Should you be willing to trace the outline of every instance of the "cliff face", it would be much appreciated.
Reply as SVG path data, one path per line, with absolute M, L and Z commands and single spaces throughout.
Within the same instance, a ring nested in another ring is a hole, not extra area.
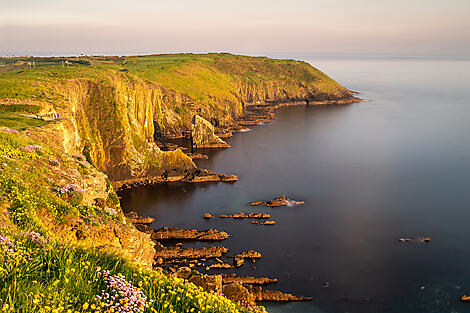
M 46 116 L 60 116 L 56 123 L 31 131 L 31 135 L 54 143 L 68 153 L 82 153 L 95 165 L 109 176 L 112 181 L 151 175 L 160 175 L 164 172 L 180 175 L 195 168 L 193 161 L 180 150 L 169 152 L 161 151 L 154 141 L 154 136 L 177 136 L 193 127 L 191 121 L 196 114 L 208 121 L 214 121 L 222 127 L 230 125 L 234 119 L 242 116 L 248 106 L 278 103 L 303 102 L 329 102 L 348 103 L 357 101 L 350 92 L 321 72 L 304 62 L 237 56 L 224 54 L 190 55 L 186 54 L 115 58 L 78 58 L 72 66 L 60 67 L 62 59 L 35 59 L 37 68 L 0 73 L 0 85 L 5 86 L 0 92 L 1 104 L 34 104 L 41 108 L 40 113 Z

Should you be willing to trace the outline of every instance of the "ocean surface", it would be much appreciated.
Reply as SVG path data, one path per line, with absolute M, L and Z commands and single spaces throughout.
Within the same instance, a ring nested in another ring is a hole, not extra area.
M 289 312 L 391 312 L 395 313 L 470 312 L 470 303 L 460 303 L 459 297 L 470 292 L 470 60 L 333 58 L 314 58 L 307 61 L 328 74 L 345 87 L 359 92 L 364 102 L 343 106 L 308 106 L 281 108 L 272 123 L 252 127 L 249 132 L 235 134 L 229 141 L 230 149 L 209 152 L 210 159 L 198 162 L 200 166 L 218 172 L 239 174 L 239 182 L 232 184 L 187 185 L 183 184 L 144 187 L 121 193 L 123 208 L 159 218 L 154 227 L 173 226 L 203 229 L 215 228 L 229 232 L 233 236 L 219 244 L 229 247 L 231 253 L 253 249 L 263 253 L 263 258 L 255 263 L 247 263 L 236 273 L 279 278 L 279 283 L 267 287 L 313 298 L 313 302 L 266 305 L 270 313 Z M 268 212 L 278 223 L 273 226 L 252 225 L 246 220 L 217 219 L 205 220 L 201 216 L 207 212 L 215 214 L 241 212 Z M 296 207 L 264 208 L 249 207 L 249 202 L 269 200 L 282 194 L 307 203 Z M 418 238 L 429 235 L 431 242 L 398 242 L 401 237 Z M 207 243 L 185 243 L 185 247 L 203 246 Z

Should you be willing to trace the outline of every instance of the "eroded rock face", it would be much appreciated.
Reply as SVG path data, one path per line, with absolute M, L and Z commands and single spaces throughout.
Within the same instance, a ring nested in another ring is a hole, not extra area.
M 173 239 L 198 240 L 216 241 L 221 240 L 227 239 L 230 235 L 224 231 L 220 231 L 212 229 L 205 231 L 198 231 L 195 229 L 181 229 L 174 227 L 164 227 L 152 233 L 151 238 L 155 240 Z
M 222 246 L 217 246 L 213 247 L 194 249 L 193 248 L 183 249 L 179 247 L 174 247 L 157 249 L 154 255 L 155 259 L 161 258 L 165 260 L 178 259 L 192 259 L 215 258 L 220 257 L 224 254 L 229 250 Z
M 223 285 L 222 289 L 222 293 L 229 299 L 233 301 L 248 305 L 255 305 L 255 297 L 244 286 L 237 282 L 234 282 L 234 283 Z
M 212 124 L 208 121 L 198 115 L 195 115 L 192 120 L 191 137 L 192 135 L 192 144 L 194 148 L 226 148 L 231 147 L 227 143 L 218 137 L 214 133 L 214 128 Z

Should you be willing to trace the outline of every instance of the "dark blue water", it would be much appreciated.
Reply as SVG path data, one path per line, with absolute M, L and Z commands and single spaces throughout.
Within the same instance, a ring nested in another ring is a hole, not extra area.
M 470 61 L 457 60 L 381 59 L 314 59 L 310 62 L 350 89 L 359 91 L 366 102 L 345 106 L 282 108 L 272 123 L 252 128 L 250 132 L 237 134 L 229 141 L 233 148 L 211 154 L 210 160 L 200 162 L 201 166 L 219 172 L 239 174 L 240 181 L 234 184 L 192 185 L 169 185 L 141 188 L 123 194 L 122 205 L 127 210 L 133 209 L 160 218 L 154 227 L 171 226 L 224 229 L 233 236 L 222 244 L 234 252 L 250 249 L 259 250 L 264 257 L 254 265 L 248 264 L 237 272 L 241 274 L 278 277 L 280 282 L 273 288 L 315 298 L 313 302 L 268 306 L 269 312 L 470 312 L 470 304 L 458 301 L 461 295 L 470 293 L 470 195 Z M 279 224 L 272 226 L 251 225 L 247 221 L 215 219 L 207 221 L 200 218 L 205 211 L 215 214 L 252 210 L 269 212 Z M 250 201 L 267 200 L 281 194 L 307 201 L 303 206 L 255 210 L 247 206 Z M 413 242 L 400 243 L 397 238 L 431 236 L 430 243 Z

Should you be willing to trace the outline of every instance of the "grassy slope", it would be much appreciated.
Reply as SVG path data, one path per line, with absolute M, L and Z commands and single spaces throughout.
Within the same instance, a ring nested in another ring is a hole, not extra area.
M 46 100 L 62 102 L 66 100 L 55 90 L 54 85 L 64 80 L 78 78 L 88 78 L 98 81 L 108 81 L 110 76 L 119 73 L 127 75 L 130 80 L 138 78 L 148 81 L 158 83 L 165 87 L 177 91 L 181 91 L 202 104 L 215 105 L 214 99 L 229 101 L 236 101 L 237 83 L 260 84 L 271 81 L 282 82 L 288 88 L 300 83 L 314 86 L 322 91 L 340 96 L 345 94 L 346 90 L 326 75 L 304 62 L 289 60 L 276 60 L 263 57 L 255 57 L 238 56 L 227 54 L 207 54 L 203 55 L 187 54 L 177 54 L 173 55 L 156 55 L 136 57 L 69 58 L 71 65 L 67 66 L 62 65 L 63 58 L 35 58 L 36 68 L 30 68 L 24 63 L 31 59 L 16 58 L 12 59 L 0 58 L 0 67 L 9 68 L 0 74 L 0 99 L 23 99 Z
M 77 248 L 50 243 L 44 244 L 42 238 L 33 233 L 24 233 L 15 235 L 0 236 L 0 312 L 36 313 L 43 312 L 59 313 L 64 312 L 98 313 L 127 312 L 191 313 L 195 312 L 206 313 L 235 313 L 264 312 L 263 307 L 249 308 L 240 306 L 221 296 L 213 293 L 204 292 L 201 288 L 178 278 L 167 277 L 159 272 L 135 266 L 118 257 L 93 250 Z M 125 284 L 123 289 L 107 283 L 107 277 L 120 280 Z M 116 299 L 108 300 L 96 298 L 106 294 L 116 296 Z M 103 271 L 109 271 L 109 276 L 102 275 Z M 3 251 L 4 247 L 10 251 Z M 118 293 L 125 292 L 124 296 Z
M 254 312 L 252 308 L 244 308 L 220 296 L 205 292 L 192 284 L 177 278 L 170 278 L 158 272 L 137 266 L 116 255 L 111 255 L 101 250 L 78 247 L 70 243 L 64 243 L 64 239 L 54 231 L 57 226 L 80 217 L 82 222 L 88 224 L 87 229 L 91 231 L 92 226 L 98 223 L 120 223 L 122 216 L 116 196 L 110 187 L 101 179 L 96 171 L 82 159 L 58 153 L 52 148 L 41 142 L 41 148 L 25 134 L 0 132 L 0 312 L 20 312 L 24 313 L 49 312 L 113 312 L 96 298 L 104 290 L 109 293 L 114 293 L 113 286 L 107 286 L 105 277 L 99 274 L 97 270 L 109 270 L 111 275 L 124 275 L 128 289 L 133 286 L 141 290 L 133 293 L 146 297 L 148 305 L 143 310 L 137 309 L 129 312 L 205 312 L 209 313 Z M 66 185 L 76 183 L 84 186 L 84 181 L 90 180 L 98 182 L 83 192 L 63 193 L 55 191 Z M 101 193 L 109 198 L 102 198 L 102 205 L 88 203 L 86 193 L 98 192 L 94 189 L 100 187 L 105 191 Z M 121 303 L 128 301 L 127 297 L 113 301 Z M 47 239 L 49 243 L 44 244 L 42 235 Z M 35 146 L 35 150 L 23 148 Z M 128 312 L 115 310 L 114 312 Z

